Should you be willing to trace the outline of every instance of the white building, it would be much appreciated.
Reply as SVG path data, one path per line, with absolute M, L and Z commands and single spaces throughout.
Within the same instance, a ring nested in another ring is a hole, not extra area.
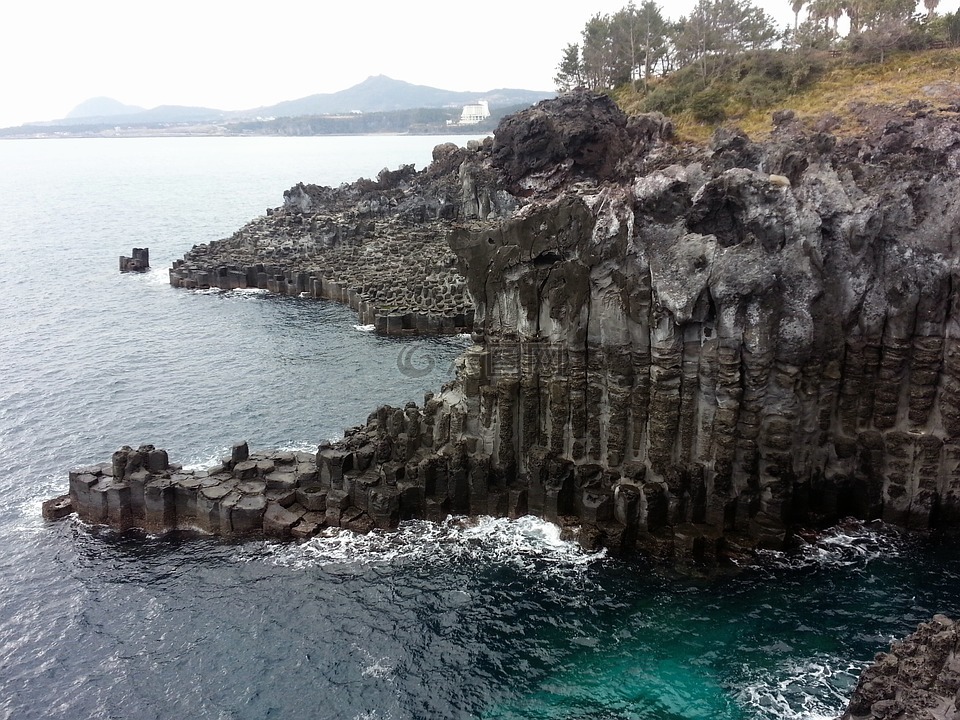
M 490 117 L 489 105 L 487 101 L 478 101 L 477 103 L 465 105 L 462 110 L 462 112 L 458 125 L 469 125 L 476 124 Z

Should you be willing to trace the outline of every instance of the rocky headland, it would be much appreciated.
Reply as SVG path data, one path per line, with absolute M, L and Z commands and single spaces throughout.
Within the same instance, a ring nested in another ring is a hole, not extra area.
M 483 144 L 472 140 L 465 149 L 450 143 L 435 147 L 431 166 L 418 174 L 412 165 L 381 171 L 376 180 L 363 179 L 336 188 L 299 184 L 283 193 L 284 202 L 225 239 L 195 246 L 169 270 L 171 285 L 182 288 L 263 289 L 272 293 L 328 299 L 346 304 L 358 313 L 360 324 L 373 325 L 377 332 L 390 335 L 463 333 L 473 328 L 474 307 L 446 236 L 452 223 L 507 215 L 518 207 L 516 199 L 497 187 L 492 178 L 476 177 L 484 171 L 481 158 L 489 155 L 491 140 Z
M 184 473 L 151 450 L 124 450 L 128 459 L 71 474 L 71 506 L 86 520 L 155 531 L 190 526 L 225 535 L 266 532 L 307 535 L 325 526 L 392 527 L 405 517 L 442 517 L 449 513 L 541 516 L 577 528 L 581 544 L 673 562 L 714 564 L 730 553 L 786 546 L 796 528 L 826 525 L 848 515 L 919 529 L 955 527 L 960 519 L 960 309 L 956 288 L 960 201 L 960 125 L 951 117 L 906 112 L 859 138 L 834 137 L 779 113 L 773 138 L 758 144 L 735 130 L 719 130 L 707 148 L 676 142 L 669 119 L 655 115 L 627 117 L 606 97 L 575 92 L 504 119 L 492 140 L 463 149 L 440 145 L 426 171 L 404 168 L 336 189 L 299 185 L 285 194 L 285 204 L 224 241 L 196 247 L 171 269 L 171 283 L 185 287 L 250 287 L 339 299 L 383 332 L 449 332 L 471 327 L 475 343 L 459 360 L 456 378 L 420 406 L 382 407 L 337 443 L 321 445 L 315 455 L 233 457 L 207 472 Z

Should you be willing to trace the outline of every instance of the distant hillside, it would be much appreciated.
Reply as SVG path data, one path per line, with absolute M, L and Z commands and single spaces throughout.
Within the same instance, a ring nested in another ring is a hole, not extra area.
M 121 115 L 129 115 L 141 112 L 145 109 L 138 106 L 124 104 L 109 97 L 95 97 L 81 103 L 68 113 L 65 119 L 80 119 L 116 116 Z
M 467 104 L 481 100 L 487 100 L 491 106 L 528 105 L 553 96 L 555 92 L 535 91 L 516 89 L 497 89 L 483 92 L 443 90 L 393 79 L 383 75 L 370 77 L 353 87 L 333 93 L 318 94 L 232 115 L 238 115 L 268 117 L 295 117 L 309 115 L 324 115 L 357 112 L 384 112 L 422 108 L 441 108 Z
M 138 126 L 191 123 L 217 123 L 222 121 L 228 116 L 224 111 L 201 107 L 166 105 L 144 110 L 133 106 L 125 106 L 114 100 L 103 98 L 117 107 L 134 108 L 134 110 L 120 113 L 116 112 L 104 114 L 76 115 L 77 107 L 66 118 L 41 122 L 35 122 L 23 127 L 84 127 L 94 125 L 121 126 Z M 88 101 L 77 108 L 82 107 L 92 101 Z
M 55 128 L 68 134 L 92 126 L 145 128 L 170 124 L 220 125 L 227 122 L 260 121 L 265 118 L 293 118 L 324 115 L 340 115 L 354 113 L 384 113 L 425 109 L 454 108 L 481 100 L 487 100 L 492 111 L 509 107 L 524 107 L 553 96 L 553 92 L 512 89 L 497 89 L 481 92 L 444 90 L 406 82 L 379 75 L 370 78 L 352 87 L 333 93 L 317 94 L 268 106 L 239 111 L 226 111 L 210 108 L 167 105 L 146 109 L 124 104 L 114 99 L 105 97 L 92 98 L 77 106 L 63 119 L 31 123 L 23 128 Z

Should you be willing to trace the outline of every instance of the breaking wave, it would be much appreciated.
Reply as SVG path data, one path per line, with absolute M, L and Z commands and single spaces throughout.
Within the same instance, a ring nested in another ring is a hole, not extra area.
M 442 523 L 416 520 L 402 522 L 396 531 L 376 531 L 363 535 L 332 528 L 302 544 L 264 542 L 246 544 L 237 558 L 243 561 L 264 561 L 287 567 L 334 566 L 342 568 L 376 565 L 417 564 L 440 565 L 473 561 L 493 562 L 511 565 L 519 570 L 541 572 L 552 569 L 561 572 L 577 572 L 604 558 L 606 553 L 588 553 L 574 543 L 561 539 L 560 527 L 529 515 L 515 520 L 485 516 L 474 518 L 448 516 Z
M 878 559 L 900 557 L 909 547 L 910 539 L 897 529 L 878 521 L 867 523 L 859 521 L 848 521 L 824 531 L 801 545 L 798 549 L 790 552 L 762 551 L 758 553 L 762 566 L 793 570 L 814 567 L 847 568 L 856 571 L 862 570 Z
M 746 682 L 737 694 L 737 701 L 753 718 L 775 720 L 832 720 L 842 714 L 854 686 L 863 667 L 840 658 L 824 655 L 803 660 L 790 660 L 774 670 L 766 672 Z

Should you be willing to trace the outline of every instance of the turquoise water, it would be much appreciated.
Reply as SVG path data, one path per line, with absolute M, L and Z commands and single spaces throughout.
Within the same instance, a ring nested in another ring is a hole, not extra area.
M 252 293 L 186 292 L 168 287 L 165 268 L 193 244 L 223 237 L 280 200 L 283 190 L 300 181 L 336 184 L 412 161 L 422 168 L 439 138 L 231 138 L 27 141 L 0 141 L 0 488 L 0 718 L 658 718 L 820 718 L 838 715 L 861 667 L 881 648 L 936 612 L 960 614 L 960 557 L 954 544 L 903 537 L 881 527 L 839 529 L 798 554 L 764 556 L 760 567 L 712 579 L 678 576 L 644 564 L 585 554 L 559 539 L 557 528 L 532 519 L 407 524 L 396 534 L 334 535 L 299 545 L 220 542 L 209 538 L 121 536 L 69 520 L 51 525 L 40 520 L 40 502 L 64 491 L 69 467 L 106 459 L 120 444 L 156 443 L 182 463 L 208 464 L 241 438 L 255 446 L 308 448 L 365 419 L 378 403 L 415 401 L 447 380 L 466 339 L 387 340 L 359 330 L 352 312 L 335 304 Z M 116 258 L 134 246 L 150 246 L 154 270 L 142 276 L 119 275 Z M 434 370 L 416 379 L 398 371 L 400 359 Z

